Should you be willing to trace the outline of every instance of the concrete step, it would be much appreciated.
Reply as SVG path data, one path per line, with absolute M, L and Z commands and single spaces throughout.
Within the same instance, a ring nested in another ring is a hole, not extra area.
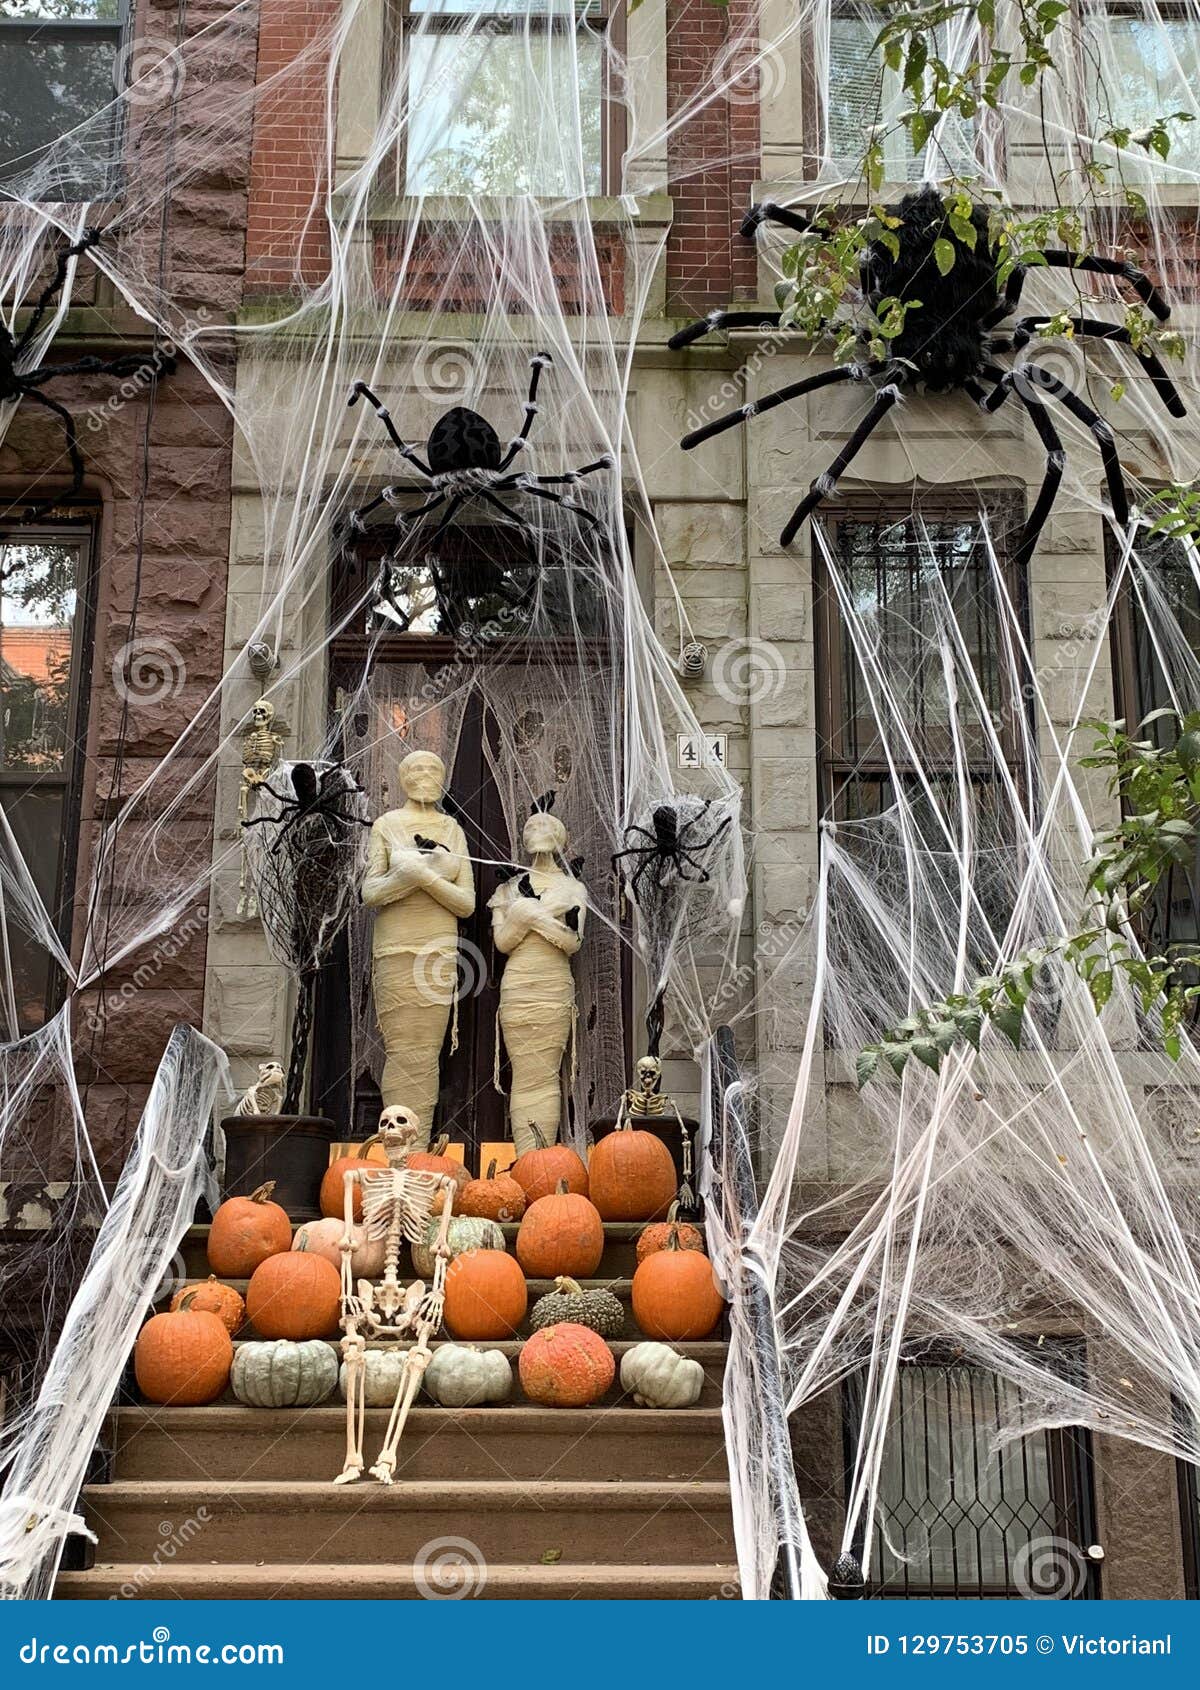
M 577 1281 L 583 1289 L 609 1289 L 623 1304 L 625 1311 L 625 1322 L 620 1336 L 635 1339 L 642 1335 L 633 1317 L 631 1305 L 632 1278 L 619 1278 L 612 1279 L 594 1278 Z M 555 1289 L 555 1281 L 546 1279 L 527 1279 L 528 1307 L 530 1313 L 537 1300 Z M 245 1297 L 248 1284 L 246 1280 L 228 1279 L 226 1283 Z M 252 1323 L 248 1323 L 239 1331 L 239 1336 L 252 1339 L 256 1334 Z M 519 1329 L 520 1335 L 527 1336 L 532 1329 L 528 1316 Z M 184 1289 L 203 1284 L 204 1280 L 187 1280 Z M 160 1306 L 166 1307 L 170 1299 L 164 1298 Z
M 646 1223 L 609 1222 L 604 1224 L 605 1250 L 598 1272 L 603 1278 L 631 1277 L 636 1265 L 636 1240 Z M 190 1278 L 207 1278 L 210 1271 L 207 1258 L 208 1225 L 196 1225 L 189 1229 L 180 1250 L 183 1272 Z M 513 1252 L 518 1225 L 505 1223 L 503 1227 L 509 1252 Z
M 165 1542 L 175 1546 L 173 1565 L 329 1562 L 370 1565 L 418 1562 L 436 1540 L 456 1536 L 473 1546 L 472 1557 L 486 1563 L 581 1564 L 592 1566 L 728 1565 L 734 1558 L 729 1484 L 713 1480 L 616 1481 L 440 1480 L 382 1486 L 372 1480 L 341 1488 L 324 1482 L 121 1481 L 84 1490 L 85 1517 L 101 1539 L 103 1556 L 135 1565 L 162 1559 Z
M 700 1341 L 682 1342 L 673 1346 L 682 1355 L 699 1361 L 704 1368 L 705 1379 L 698 1407 L 707 1407 L 721 1403 L 723 1378 L 727 1359 L 728 1344 L 719 1338 Z M 621 1359 L 634 1344 L 645 1340 L 638 1336 L 612 1340 L 610 1346 L 617 1360 L 617 1373 L 613 1386 L 597 1406 L 615 1405 L 625 1399 L 620 1386 L 619 1372 Z M 485 1347 L 503 1352 L 516 1366 L 523 1343 L 522 1339 L 486 1343 Z M 517 1378 L 514 1402 L 519 1404 L 525 1401 Z M 454 1340 L 444 1338 L 434 1340 L 431 1347 L 435 1349 Z M 239 1336 L 234 1341 L 235 1348 L 242 1343 L 253 1340 Z M 233 1403 L 232 1393 L 227 1392 L 221 1403 Z
M 736 1564 L 652 1566 L 498 1563 L 482 1569 L 473 1564 L 431 1566 L 380 1563 L 361 1568 L 340 1563 L 180 1564 L 173 1561 L 163 1565 L 99 1562 L 90 1571 L 59 1574 L 55 1598 L 69 1600 L 106 1599 L 117 1595 L 128 1599 L 239 1600 L 425 1600 L 432 1589 L 440 1596 L 455 1594 L 463 1584 L 475 1599 L 522 1600 L 700 1600 L 735 1597 L 739 1590 Z
M 615 1480 L 726 1478 L 722 1420 L 719 1406 L 665 1412 L 640 1408 L 550 1409 L 527 1405 L 449 1410 L 431 1406 L 414 1408 L 401 1443 L 398 1476 L 407 1479 L 583 1479 L 599 1475 Z M 328 1481 L 342 1468 L 345 1448 L 345 1409 L 340 1403 L 311 1408 L 278 1410 L 219 1405 L 196 1408 L 120 1408 L 109 1427 L 119 1480 Z M 369 1409 L 364 1447 L 370 1460 L 381 1445 L 389 1412 Z

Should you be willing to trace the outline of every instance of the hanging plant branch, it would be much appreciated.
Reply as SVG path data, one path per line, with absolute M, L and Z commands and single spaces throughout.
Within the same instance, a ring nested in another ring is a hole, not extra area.
M 857 1057 L 856 1078 L 861 1090 L 884 1065 L 901 1077 L 913 1057 L 938 1074 L 946 1057 L 963 1041 L 977 1052 L 989 1022 L 1019 1050 L 1027 1011 L 1039 972 L 1053 961 L 1066 962 L 1087 985 L 1097 1015 L 1105 1009 L 1121 976 L 1136 991 L 1144 1015 L 1159 1011 L 1162 1048 L 1175 1061 L 1181 1053 L 1181 1027 L 1191 1004 L 1200 996 L 1196 978 L 1200 947 L 1189 942 L 1168 946 L 1162 954 L 1145 956 L 1138 945 L 1133 926 L 1172 869 L 1190 867 L 1195 861 L 1200 819 L 1200 711 L 1183 716 L 1169 709 L 1154 712 L 1139 724 L 1140 731 L 1156 723 L 1174 722 L 1178 731 L 1170 747 L 1126 734 L 1123 723 L 1086 722 L 1081 725 L 1099 732 L 1091 755 L 1079 759 L 1082 768 L 1108 770 L 1110 793 L 1121 801 L 1125 815 L 1116 826 L 1096 836 L 1092 857 L 1085 866 L 1086 899 L 1077 930 L 1024 950 L 994 974 L 977 978 L 968 992 L 950 995 L 901 1020 L 878 1042 L 864 1048 Z

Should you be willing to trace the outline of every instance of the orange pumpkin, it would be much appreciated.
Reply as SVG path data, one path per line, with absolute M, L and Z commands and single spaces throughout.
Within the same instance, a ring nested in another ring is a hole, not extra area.
M 228 1382 L 234 1354 L 231 1336 L 217 1313 L 193 1310 L 191 1303 L 199 1291 L 185 1292 L 176 1311 L 154 1315 L 141 1329 L 134 1350 L 135 1375 L 141 1393 L 152 1403 L 192 1406 L 210 1403 L 222 1394 Z
M 529 1203 L 556 1192 L 560 1181 L 566 1181 L 568 1192 L 585 1196 L 589 1195 L 589 1175 L 587 1166 L 579 1155 L 568 1146 L 560 1144 L 546 1145 L 538 1130 L 533 1128 L 539 1147 L 526 1152 L 513 1163 L 509 1172 L 522 1188 Z
M 510 1173 L 496 1174 L 497 1163 L 494 1159 L 489 1166 L 486 1177 L 470 1181 L 463 1189 L 458 1203 L 458 1212 L 464 1216 L 490 1219 L 499 1222 L 519 1222 L 526 1210 L 528 1200 L 523 1188 Z
M 193 1311 L 213 1313 L 220 1319 L 232 1338 L 245 1320 L 245 1303 L 240 1294 L 232 1287 L 221 1283 L 214 1275 L 210 1275 L 207 1281 L 199 1287 L 184 1288 L 176 1293 L 170 1304 L 170 1312 L 176 1312 L 188 1298 L 187 1308 Z
M 522 1347 L 519 1363 L 520 1380 L 525 1396 L 535 1403 L 551 1406 L 580 1407 L 594 1403 L 607 1392 L 615 1377 L 615 1359 L 609 1347 L 597 1333 L 579 1324 L 564 1322 L 545 1328 L 531 1336 Z
M 342 1255 L 341 1242 L 345 1232 L 345 1219 L 331 1217 L 305 1223 L 297 1229 L 292 1245 L 294 1251 L 311 1253 L 323 1257 L 340 1272 Z M 355 1222 L 351 1228 L 351 1268 L 355 1278 L 377 1278 L 383 1273 L 386 1253 L 386 1238 L 370 1240 L 363 1224 Z
M 704 1237 L 698 1228 L 687 1222 L 681 1222 L 677 1219 L 678 1203 L 674 1202 L 669 1208 L 666 1221 L 653 1223 L 645 1227 L 638 1237 L 636 1247 L 636 1259 L 639 1264 L 648 1256 L 666 1248 L 668 1239 L 674 1236 L 679 1249 L 705 1251 Z
M 322 1179 L 319 1200 L 322 1215 L 331 1218 L 344 1218 L 344 1173 L 360 1169 L 365 1165 L 386 1166 L 388 1161 L 381 1145 L 365 1140 L 353 1154 L 341 1157 L 331 1162 Z M 356 1185 L 353 1194 L 353 1215 L 355 1220 L 362 1220 L 362 1190 Z
M 589 1193 L 603 1219 L 609 1221 L 646 1221 L 664 1218 L 677 1194 L 678 1178 L 671 1153 L 663 1142 L 650 1132 L 626 1126 L 618 1128 L 596 1143 L 592 1151 L 589 1168 Z
M 473 1249 L 455 1256 L 448 1266 L 445 1281 L 445 1325 L 455 1338 L 467 1340 L 495 1340 L 511 1338 L 525 1317 L 527 1306 L 527 1292 L 524 1275 L 517 1261 L 503 1250 Z
M 443 1135 L 429 1151 L 417 1151 L 408 1156 L 407 1166 L 415 1170 L 431 1172 L 450 1177 L 455 1181 L 455 1188 L 451 1198 L 452 1213 L 460 1212 L 460 1200 L 463 1189 L 470 1181 L 470 1175 L 464 1164 L 446 1155 L 445 1150 L 449 1143 L 449 1135 Z M 434 1212 L 440 1214 L 444 1207 L 444 1197 L 434 1205 Z
M 588 1277 L 596 1271 L 604 1251 L 604 1226 L 595 1206 L 587 1197 L 568 1191 L 565 1181 L 560 1181 L 558 1190 L 533 1202 L 522 1219 L 516 1240 L 516 1257 L 527 1274 L 534 1278 Z
M 647 1257 L 635 1270 L 632 1285 L 632 1306 L 637 1325 L 649 1337 L 671 1343 L 703 1339 L 712 1332 L 724 1312 L 725 1304 L 716 1283 L 712 1265 L 707 1256 L 697 1251 L 680 1248 L 676 1239 L 668 1239 L 665 1248 Z
M 297 1341 L 326 1337 L 336 1329 L 340 1310 L 341 1284 L 339 1272 L 321 1256 L 305 1252 L 291 1251 L 268 1259 L 256 1269 L 248 1286 L 246 1302 L 247 1314 L 259 1335 L 268 1339 L 289 1339 Z
M 285 1210 L 270 1199 L 275 1184 L 272 1180 L 259 1187 L 248 1197 L 237 1196 L 229 1198 L 219 1206 L 211 1224 L 207 1252 L 209 1267 L 220 1277 L 249 1278 L 261 1262 L 278 1253 L 288 1251 L 292 1242 L 291 1224 Z

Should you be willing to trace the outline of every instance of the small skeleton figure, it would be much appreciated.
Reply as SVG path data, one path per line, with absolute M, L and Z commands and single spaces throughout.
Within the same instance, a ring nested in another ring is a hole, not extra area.
M 240 1117 L 260 1115 L 278 1115 L 282 1104 L 285 1084 L 284 1070 L 278 1061 L 273 1060 L 259 1064 L 258 1080 L 250 1085 L 236 1106 L 234 1113 Z
M 285 737 L 274 730 L 275 706 L 262 697 L 251 708 L 248 725 L 243 734 L 241 750 L 242 774 L 238 805 L 238 821 L 243 825 L 249 820 L 252 794 L 264 783 L 278 761 Z M 248 867 L 244 847 L 237 910 L 239 917 L 257 915 L 257 901 L 252 887 L 248 887 Z
M 419 1123 L 414 1112 L 395 1104 L 383 1110 L 375 1141 L 383 1145 L 388 1167 L 367 1165 L 347 1171 L 344 1177 L 345 1234 L 342 1239 L 342 1355 L 346 1365 L 347 1442 L 345 1466 L 334 1482 L 340 1484 L 357 1481 L 364 1469 L 365 1376 L 367 1351 L 408 1344 L 383 1445 L 370 1474 L 384 1484 L 392 1484 L 396 1463 L 396 1453 L 418 1386 L 431 1357 L 430 1341 L 442 1324 L 454 1180 L 448 1176 L 408 1168 L 408 1158 L 419 1137 Z M 353 1199 L 356 1184 L 362 1192 L 362 1217 L 369 1239 L 386 1239 L 383 1277 L 376 1284 L 360 1279 L 355 1293 L 351 1263 L 353 1243 Z M 434 1248 L 435 1264 L 432 1286 L 428 1291 L 421 1279 L 403 1287 L 397 1273 L 401 1245 L 423 1240 L 440 1201 L 440 1223 Z
M 623 1093 L 617 1119 L 618 1128 L 633 1120 L 660 1119 L 673 1115 L 680 1129 L 682 1148 L 683 1178 L 679 1188 L 678 1199 L 681 1209 L 692 1209 L 696 1203 L 692 1183 L 692 1147 L 691 1138 L 678 1106 L 670 1096 L 662 1091 L 662 1064 L 657 1055 L 645 1055 L 635 1063 L 635 1084 Z

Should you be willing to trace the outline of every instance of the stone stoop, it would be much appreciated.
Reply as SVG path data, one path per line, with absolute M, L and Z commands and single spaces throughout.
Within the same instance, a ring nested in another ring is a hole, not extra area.
M 721 1410 L 726 1343 L 715 1339 L 676 1346 L 702 1363 L 706 1377 L 700 1403 L 687 1411 L 636 1408 L 616 1383 L 604 1401 L 587 1409 L 546 1409 L 516 1396 L 510 1406 L 447 1410 L 418 1399 L 401 1444 L 396 1483 L 331 1484 L 344 1456 L 344 1408 L 339 1398 L 319 1407 L 276 1411 L 246 1408 L 229 1397 L 206 1408 L 119 1406 L 109 1418 L 115 1481 L 85 1490 L 85 1513 L 100 1541 L 90 1570 L 61 1572 L 54 1595 L 60 1599 L 126 1598 L 357 1599 L 708 1599 L 737 1597 L 738 1584 Z M 608 1224 L 604 1259 L 591 1285 L 609 1285 L 628 1307 L 637 1225 Z M 204 1279 L 207 1228 L 195 1227 L 181 1253 L 188 1280 Z M 388 1411 L 368 1410 L 365 1449 L 370 1460 L 382 1439 Z M 618 1359 L 639 1337 L 629 1314 L 624 1335 L 612 1343 Z M 517 1359 L 522 1339 L 493 1346 Z M 530 1281 L 530 1305 L 550 1285 Z

